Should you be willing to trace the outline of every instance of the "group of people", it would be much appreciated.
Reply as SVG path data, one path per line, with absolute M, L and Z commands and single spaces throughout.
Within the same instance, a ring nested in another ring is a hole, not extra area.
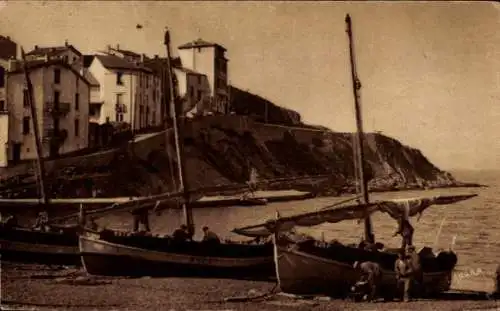
M 422 286 L 423 274 L 420 263 L 420 258 L 413 245 L 409 245 L 406 249 L 402 249 L 398 254 L 398 258 L 395 263 L 394 270 L 396 277 L 398 291 L 402 300 L 406 302 L 410 300 L 410 297 L 416 286 Z M 380 287 L 382 280 L 382 270 L 380 266 L 377 262 L 369 261 L 363 262 L 355 262 L 353 266 L 356 269 L 361 273 L 361 278 L 351 289 L 354 293 L 359 291 L 364 295 L 364 299 L 368 301 L 372 301 L 377 298 L 377 295 L 380 294 Z

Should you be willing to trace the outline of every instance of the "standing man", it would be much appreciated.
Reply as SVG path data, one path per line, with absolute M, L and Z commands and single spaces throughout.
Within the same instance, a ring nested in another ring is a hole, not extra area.
M 419 254 L 415 251 L 415 246 L 411 245 L 409 247 L 408 245 L 407 253 L 409 258 L 409 262 L 410 268 L 413 272 L 413 281 L 415 281 L 420 289 L 422 287 L 423 279 L 423 272 L 421 268 L 420 259 Z
M 398 258 L 395 264 L 395 269 L 397 281 L 397 285 L 399 292 L 403 291 L 403 301 L 408 302 L 410 298 L 410 294 L 411 280 L 412 273 L 408 258 L 402 249 L 398 254 Z

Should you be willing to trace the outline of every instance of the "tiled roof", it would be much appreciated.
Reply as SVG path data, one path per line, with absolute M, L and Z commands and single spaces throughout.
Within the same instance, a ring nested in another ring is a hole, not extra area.
M 181 71 L 186 73 L 195 75 L 206 76 L 205 74 L 197 72 L 193 70 L 187 68 L 181 67 L 176 67 L 173 69 L 177 69 Z
M 85 69 L 83 71 L 83 75 L 87 80 L 91 86 L 98 86 L 100 85 L 96 78 L 95 78 L 89 70 Z
M 138 57 L 142 55 L 129 50 L 119 49 L 113 48 L 109 48 L 112 50 L 122 53 L 124 55 L 136 57 Z
M 77 50 L 74 46 L 70 45 L 66 45 L 68 46 L 48 47 L 37 47 L 33 50 L 25 54 L 28 55 L 43 55 L 54 56 L 59 54 L 69 49 L 73 50 L 74 52 L 80 56 L 82 56 L 81 52 Z
M 149 68 L 155 71 L 160 71 L 162 66 L 166 66 L 167 64 L 167 59 L 166 57 L 164 58 L 149 58 L 145 60 L 144 65 Z M 181 67 L 181 61 L 180 57 L 174 57 L 176 58 L 171 58 L 171 65 L 174 67 Z
M 53 59 L 48 61 L 42 60 L 38 60 L 28 61 L 27 64 L 27 68 L 30 70 L 56 65 L 67 68 L 68 69 L 74 72 L 77 76 L 81 77 L 84 82 L 90 85 L 91 84 L 86 77 L 80 74 L 75 68 L 64 61 L 59 59 Z M 23 73 L 23 67 L 19 65 L 19 68 L 13 71 L 10 71 L 9 74 L 16 74 Z
M 192 48 L 211 47 L 217 47 L 221 48 L 225 51 L 227 50 L 222 46 L 218 44 L 211 42 L 206 41 L 202 39 L 198 39 L 191 42 L 189 42 L 178 47 L 178 49 L 188 49 Z
M 136 64 L 125 60 L 119 57 L 112 55 L 95 55 L 95 58 L 99 60 L 105 68 L 110 69 L 134 70 L 138 70 L 142 71 L 151 72 L 151 69 L 148 68 L 143 65 L 139 64 Z

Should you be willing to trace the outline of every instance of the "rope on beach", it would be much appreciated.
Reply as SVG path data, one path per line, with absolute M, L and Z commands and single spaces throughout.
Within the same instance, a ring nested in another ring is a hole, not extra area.
M 253 301 L 258 299 L 262 299 L 265 300 L 271 298 L 276 295 L 276 290 L 278 287 L 278 283 L 276 283 L 271 290 L 268 291 L 268 292 L 261 295 L 255 296 L 243 296 L 229 297 L 223 298 L 223 302 L 244 302 Z

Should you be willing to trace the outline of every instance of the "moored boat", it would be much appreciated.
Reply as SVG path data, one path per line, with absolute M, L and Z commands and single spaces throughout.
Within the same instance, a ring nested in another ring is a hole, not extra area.
M 150 276 L 154 277 L 183 276 L 209 277 L 243 279 L 268 279 L 274 275 L 273 248 L 271 243 L 261 244 L 220 243 L 220 244 L 192 241 L 177 243 L 168 237 L 138 236 L 131 235 L 123 236 L 118 235 L 111 231 L 96 233 L 88 231 L 81 235 L 79 245 L 83 264 L 87 272 L 94 275 L 123 276 Z
M 439 196 L 435 197 L 386 201 L 380 201 L 367 204 L 352 205 L 287 217 L 281 217 L 262 224 L 237 229 L 233 232 L 243 235 L 254 237 L 260 236 L 265 237 L 275 234 L 275 253 L 276 273 L 281 290 L 288 293 L 304 295 L 312 294 L 343 295 L 347 293 L 351 287 L 360 277 L 359 271 L 355 270 L 353 266 L 354 262 L 372 261 L 378 263 L 382 269 L 382 277 L 381 287 L 385 293 L 395 293 L 397 284 L 394 268 L 399 248 L 378 250 L 365 248 L 358 246 L 344 245 L 336 241 L 331 243 L 309 239 L 302 240 L 278 233 L 288 231 L 295 227 L 309 227 L 327 223 L 334 223 L 346 220 L 361 219 L 377 211 L 385 212 L 395 219 L 400 219 L 399 213 L 406 208 L 410 217 L 422 213 L 428 206 L 450 204 L 471 198 L 477 195 L 471 195 Z M 453 270 L 457 262 L 457 255 L 451 251 L 445 251 L 435 254 L 426 246 L 419 254 L 423 275 L 423 281 L 421 295 L 431 295 L 440 293 L 449 289 L 451 284 Z

